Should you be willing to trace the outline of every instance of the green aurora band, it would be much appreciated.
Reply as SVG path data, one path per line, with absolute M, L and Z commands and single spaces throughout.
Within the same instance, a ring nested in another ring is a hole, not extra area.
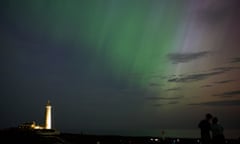
M 35 33 L 35 35 L 43 35 L 56 42 L 57 43 L 61 42 L 70 43 L 75 49 L 77 55 L 78 51 L 78 46 L 84 44 L 89 50 L 88 51 L 92 57 L 92 61 L 89 63 L 89 67 L 95 67 L 98 63 L 99 60 L 104 61 L 102 67 L 104 67 L 111 71 L 113 77 L 117 80 L 126 80 L 131 85 L 143 87 L 149 82 L 148 76 L 153 73 L 163 74 L 167 72 L 169 64 L 166 59 L 166 55 L 174 49 L 174 42 L 176 38 L 177 29 L 181 23 L 181 13 L 183 13 L 183 7 L 180 2 L 164 2 L 153 1 L 150 3 L 144 0 L 142 1 L 93 1 L 75 1 L 72 3 L 68 3 L 65 1 L 52 1 L 48 2 L 38 1 L 28 1 L 27 4 L 19 2 L 22 7 L 11 5 L 13 9 L 16 9 L 25 15 L 16 16 L 16 21 L 19 21 L 21 24 L 19 29 L 24 29 L 24 27 L 28 27 L 31 32 Z M 141 74 L 141 78 L 132 80 L 129 79 L 129 75 Z M 21 19 L 17 20 L 19 16 Z

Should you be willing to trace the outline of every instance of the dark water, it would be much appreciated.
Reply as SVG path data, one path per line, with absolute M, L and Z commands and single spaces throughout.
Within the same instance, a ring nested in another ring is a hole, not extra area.
M 197 129 L 176 129 L 178 130 L 172 129 L 167 129 L 169 130 L 164 130 L 165 137 L 172 137 L 189 138 L 200 138 L 200 131 Z M 224 132 L 225 137 L 229 139 L 238 139 L 240 136 L 240 129 L 226 129 Z M 155 131 L 157 132 L 153 132 L 151 133 L 155 136 L 160 136 L 162 135 L 160 131 Z
M 12 130 L 8 130 L 0 131 L 0 143 L 3 144 L 59 144 L 198 144 L 202 143 L 198 136 L 198 131 L 196 130 L 165 130 L 164 137 L 163 137 L 159 135 L 154 137 L 152 136 L 128 136 L 106 135 L 89 135 L 79 134 L 61 133 L 57 135 L 40 135 L 30 130 L 26 131 L 24 131 L 17 129 L 10 129 Z M 236 138 L 237 139 L 231 139 L 227 138 L 226 140 L 227 144 L 239 144 L 240 141 Z M 229 131 L 229 134 L 239 134 L 238 131 L 233 130 L 235 131 Z

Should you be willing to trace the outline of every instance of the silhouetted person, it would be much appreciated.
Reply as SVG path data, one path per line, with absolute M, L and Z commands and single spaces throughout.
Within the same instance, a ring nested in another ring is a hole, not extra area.
M 215 144 L 225 144 L 225 138 L 223 132 L 224 129 L 223 129 L 222 125 L 219 124 L 218 121 L 217 117 L 214 117 L 212 120 L 212 128 L 211 126 L 212 134 L 212 143 Z
M 198 125 L 199 129 L 200 127 L 201 133 L 201 140 L 202 144 L 210 144 L 211 140 L 210 132 L 211 128 L 211 122 L 210 120 L 212 119 L 212 115 L 208 113 L 207 112 L 206 117 L 203 121 L 202 119 Z

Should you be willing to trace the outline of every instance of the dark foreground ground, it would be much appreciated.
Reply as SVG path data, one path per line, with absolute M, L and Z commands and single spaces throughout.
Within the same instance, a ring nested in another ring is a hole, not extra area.
M 138 137 L 116 136 L 89 135 L 77 134 L 62 133 L 59 135 L 41 135 L 37 134 L 34 132 L 29 130 L 13 129 L 8 129 L 6 130 L 1 130 L 0 133 L 0 143 L 3 144 L 201 144 L 200 140 L 198 139 L 184 138 L 167 138 L 163 141 L 162 139 L 155 137 Z M 225 144 L 240 144 L 240 140 L 230 139 L 226 139 L 227 143 Z

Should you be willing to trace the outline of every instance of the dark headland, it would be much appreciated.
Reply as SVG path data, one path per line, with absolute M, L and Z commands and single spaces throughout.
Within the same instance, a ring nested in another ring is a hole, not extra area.
M 51 129 L 50 131 L 43 131 L 43 133 L 39 133 L 39 131 L 26 130 L 17 128 L 7 128 L 9 129 L 4 129 L 0 130 L 0 143 L 3 144 L 201 144 L 201 143 L 200 139 L 192 138 L 171 138 L 166 137 L 164 140 L 159 137 L 143 136 L 127 136 L 107 135 L 94 135 L 84 134 L 62 133 L 55 133 L 49 134 L 48 132 L 52 133 Z M 227 143 L 225 144 L 240 144 L 240 141 L 236 139 L 226 139 Z

